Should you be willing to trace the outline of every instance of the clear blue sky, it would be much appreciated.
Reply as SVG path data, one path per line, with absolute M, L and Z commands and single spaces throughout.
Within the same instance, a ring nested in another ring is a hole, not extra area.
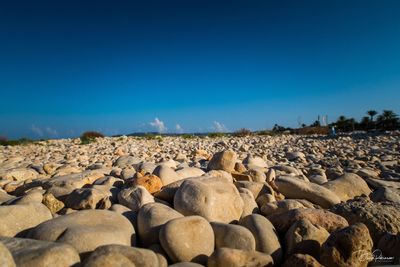
M 299 117 L 308 124 L 314 121 L 318 114 L 326 115 L 331 122 L 342 114 L 360 119 L 368 109 L 390 109 L 400 114 L 400 0 L 355 1 L 346 0 L 290 1 L 245 0 L 241 1 L 192 0 L 100 1 L 65 0 L 49 1 L 15 1 L 0 2 L 0 135 L 16 138 L 24 136 L 34 138 L 76 136 L 85 130 L 99 130 L 109 134 L 149 131 L 159 128 L 169 132 L 183 131 L 188 132 L 210 131 L 220 128 L 230 130 L 246 127 L 254 130 L 270 128 L 276 123 L 287 126 L 297 127 Z

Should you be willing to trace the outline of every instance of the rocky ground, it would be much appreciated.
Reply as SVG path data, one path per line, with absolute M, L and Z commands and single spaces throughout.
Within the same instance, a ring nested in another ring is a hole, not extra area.
M 159 140 L 149 140 L 131 137 L 99 138 L 93 143 L 82 145 L 79 139 L 52 140 L 21 146 L 0 146 L 0 266 L 253 266 L 362 266 L 399 262 L 400 250 L 400 133 L 394 132 L 377 136 L 346 136 L 333 139 L 314 136 L 262 136 L 183 139 L 179 137 L 165 137 Z

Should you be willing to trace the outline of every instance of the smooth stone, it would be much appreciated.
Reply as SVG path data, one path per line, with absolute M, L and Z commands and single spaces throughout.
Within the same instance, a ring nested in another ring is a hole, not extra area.
M 353 173 L 346 173 L 336 179 L 323 184 L 324 187 L 328 189 L 339 197 L 341 201 L 346 201 L 353 198 L 357 196 L 366 195 L 368 196 L 371 192 L 366 182 L 362 178 L 357 175 Z
M 179 175 L 175 172 L 175 170 L 170 167 L 163 165 L 158 165 L 153 172 L 153 174 L 157 176 L 161 179 L 163 186 L 165 186 L 181 179 Z
M 110 191 L 106 191 L 93 188 L 80 188 L 76 189 L 67 196 L 64 202 L 66 207 L 78 210 L 86 209 L 107 208 L 111 207 L 110 199 L 112 195 Z
M 292 254 L 291 256 L 287 258 L 283 265 L 283 267 L 325 267 L 319 263 L 315 258 L 310 255 L 306 254 Z
M 0 236 L 13 237 L 17 235 L 22 236 L 25 234 L 24 232 L 29 229 L 36 226 L 45 221 L 52 219 L 52 214 L 47 208 L 47 207 L 40 203 L 33 203 L 29 204 L 24 204 L 4 206 L 0 206 Z
M 369 197 L 370 197 L 371 200 L 375 202 L 395 202 L 400 203 L 400 194 L 399 194 L 394 190 L 391 189 L 387 187 L 379 187 L 379 188 L 372 192 Z
M 8 248 L 15 260 L 16 265 L 19 267 L 42 266 L 73 266 L 80 263 L 80 258 L 78 252 L 71 246 L 67 244 L 62 244 L 53 242 L 41 241 L 32 239 L 18 238 L 0 237 L 0 244 L 3 243 Z
M 183 215 L 171 208 L 163 204 L 157 203 L 148 203 L 141 207 L 138 214 L 138 233 L 141 243 L 146 247 L 159 242 L 159 232 L 162 226 L 169 221 L 173 219 L 183 217 Z
M 274 226 L 269 220 L 262 216 L 257 214 L 253 214 L 245 217 L 241 219 L 239 223 L 251 231 L 255 239 L 256 243 L 256 250 L 267 254 L 271 255 L 274 260 L 275 264 L 277 264 L 281 261 L 282 257 L 282 250 L 277 233 Z
M 119 192 L 118 197 L 119 204 L 121 204 L 129 208 L 133 211 L 138 211 L 144 204 L 155 202 L 154 197 L 149 193 L 145 187 L 141 186 L 136 186 L 130 188 L 124 189 Z
M 215 237 L 215 247 L 218 248 L 225 247 L 244 250 L 256 250 L 256 242 L 254 237 L 251 231 L 244 227 L 239 225 L 227 224 L 223 223 L 211 222 L 211 225 L 213 229 Z
M 235 152 L 231 150 L 224 150 L 226 151 L 219 152 L 214 154 L 212 158 L 208 164 L 208 170 L 223 170 L 228 172 L 232 172 L 234 170 L 235 164 L 237 160 L 237 156 Z
M 334 193 L 328 189 L 322 186 L 295 178 L 289 177 L 281 177 L 276 178 L 275 183 L 278 187 L 278 191 L 284 195 L 285 197 L 294 199 L 299 198 L 303 198 L 324 208 L 329 208 L 336 204 L 340 202 L 340 198 Z
M 202 177 L 198 178 L 185 180 L 176 192 L 174 198 L 174 208 L 183 215 L 199 215 L 210 221 L 212 221 L 228 223 L 239 220 L 243 211 L 243 201 L 236 187 L 231 183 L 225 181 L 224 179 L 211 177 Z
M 254 198 L 256 199 L 260 196 L 266 194 L 273 194 L 274 192 L 270 185 L 269 184 L 265 182 L 263 183 L 259 182 L 247 181 L 237 181 L 236 183 L 235 181 L 235 185 L 238 189 L 241 188 L 245 188 L 249 190 L 253 193 Z
M 185 179 L 191 177 L 196 177 L 204 175 L 205 173 L 204 171 L 198 168 L 192 167 L 186 167 L 176 170 L 176 174 L 181 178 L 179 179 Z
M 267 216 L 275 214 L 279 214 L 294 209 L 302 208 L 306 208 L 302 203 L 294 199 L 286 199 L 282 200 L 269 203 L 262 205 L 260 210 L 262 215 Z
M 96 248 L 84 262 L 84 267 L 112 266 L 125 267 L 163 267 L 160 263 L 158 256 L 152 251 L 148 249 L 139 248 L 121 245 L 113 244 L 109 244 L 111 245 L 106 245 Z
M 174 263 L 184 261 L 191 261 L 203 264 L 207 262 L 207 258 L 211 255 L 214 250 L 214 239 L 215 239 L 213 230 L 209 222 L 202 217 L 198 216 L 186 216 L 188 217 L 178 218 L 171 220 L 162 226 L 159 237 L 161 245 L 168 255 L 169 257 Z
M 121 215 L 115 212 L 106 210 L 82 210 L 58 217 L 42 223 L 34 228 L 29 232 L 27 237 L 39 240 L 52 241 L 63 243 L 67 243 L 73 246 L 80 254 L 84 254 L 93 250 L 102 245 L 113 244 L 130 245 L 135 244 L 135 229 L 128 219 Z
M 256 266 L 270 267 L 274 266 L 274 262 L 271 256 L 265 253 L 254 251 L 243 250 L 228 248 L 217 248 L 212 254 L 209 258 L 207 264 L 208 267 L 244 267 L 242 266 L 251 267 L 258 267 Z
M 242 162 L 243 164 L 248 165 L 257 166 L 263 168 L 267 168 L 268 166 L 266 162 L 260 157 L 256 156 L 254 157 L 249 154 Z
M 14 267 L 16 266 L 15 262 L 11 253 L 8 249 L 1 241 L 1 238 L 0 240 L 0 266 L 3 267 Z
M 248 215 L 255 213 L 259 213 L 259 208 L 257 204 L 251 191 L 245 188 L 239 188 L 238 190 L 241 197 L 244 203 L 243 210 L 241 217 L 242 218 Z
M 158 176 L 149 174 L 144 176 L 143 176 L 133 179 L 133 184 L 136 186 L 142 186 L 147 189 L 147 191 L 151 194 L 160 191 L 163 185 L 162 181 Z
M 350 226 L 332 233 L 323 245 L 321 249 L 321 263 L 326 266 L 343 266 L 366 267 L 369 262 L 369 258 L 373 245 L 368 229 L 363 223 L 357 223 Z

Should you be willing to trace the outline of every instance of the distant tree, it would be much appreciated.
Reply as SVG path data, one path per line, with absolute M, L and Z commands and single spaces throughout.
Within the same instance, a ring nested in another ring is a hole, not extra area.
M 366 116 L 364 116 L 361 120 L 359 124 L 359 129 L 361 130 L 365 130 L 365 131 L 369 129 L 371 124 L 371 122 L 370 117 Z
M 320 122 L 321 121 L 317 120 L 315 122 L 310 125 L 310 127 L 317 127 L 321 126 Z
M 84 132 L 80 137 L 82 144 L 87 144 L 92 142 L 95 141 L 96 138 L 101 138 L 105 136 L 102 133 L 94 131 L 86 131 L 88 132 Z
M 357 125 L 357 123 L 354 118 L 346 118 L 344 115 L 340 116 L 339 117 L 335 124 L 336 124 L 336 127 L 339 131 L 346 132 L 354 131 Z
M 377 121 L 377 125 L 379 129 L 384 130 L 394 130 L 398 128 L 400 124 L 399 119 L 397 114 L 390 110 L 384 110 L 382 114 L 378 116 Z
M 246 128 L 242 128 L 240 129 L 234 133 L 234 136 L 241 137 L 247 136 L 251 135 L 252 132 L 250 132 L 252 131 Z
M 370 117 L 370 121 L 373 122 L 374 116 L 378 114 L 378 112 L 374 110 L 371 110 L 367 111 L 367 113 Z

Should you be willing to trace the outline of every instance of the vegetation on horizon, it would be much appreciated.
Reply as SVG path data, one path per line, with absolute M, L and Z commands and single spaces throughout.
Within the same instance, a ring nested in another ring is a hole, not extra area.
M 102 133 L 94 131 L 89 131 L 85 132 L 80 136 L 81 144 L 88 144 L 95 141 L 97 137 L 98 138 L 102 138 L 105 136 Z

